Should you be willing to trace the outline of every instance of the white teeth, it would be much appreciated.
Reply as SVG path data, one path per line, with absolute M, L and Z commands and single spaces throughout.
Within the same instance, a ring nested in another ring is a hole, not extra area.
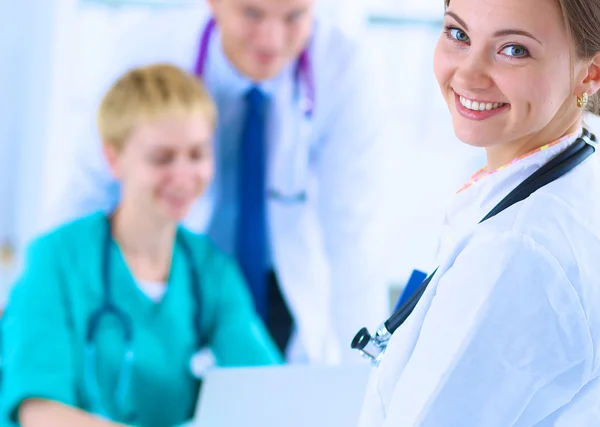
M 459 98 L 462 105 L 468 109 L 476 111 L 480 111 L 496 109 L 505 105 L 504 103 L 489 103 L 474 101 L 472 101 L 461 96 Z

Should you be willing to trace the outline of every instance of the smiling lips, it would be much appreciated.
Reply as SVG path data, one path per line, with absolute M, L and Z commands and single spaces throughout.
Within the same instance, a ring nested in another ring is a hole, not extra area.
M 501 103 L 496 103 L 472 101 L 466 98 L 459 96 L 460 103 L 468 109 L 476 111 L 492 110 L 506 105 L 507 104 Z
M 455 97 L 457 110 L 463 117 L 474 120 L 484 120 L 507 110 L 510 104 L 505 103 L 481 101 L 471 100 L 455 93 Z
M 184 195 L 165 194 L 164 196 L 163 194 L 163 199 L 169 204 L 177 208 L 181 208 L 186 206 L 190 201 L 191 197 Z

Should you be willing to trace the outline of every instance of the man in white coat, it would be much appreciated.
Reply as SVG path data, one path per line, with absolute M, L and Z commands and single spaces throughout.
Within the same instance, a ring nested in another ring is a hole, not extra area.
M 153 9 L 134 7 L 114 8 L 101 4 L 86 5 L 79 12 L 81 31 L 77 36 L 87 62 L 79 64 L 77 102 L 72 113 L 90 117 L 102 91 L 125 69 L 151 62 L 170 62 L 201 75 L 219 108 L 219 124 L 215 144 L 216 178 L 207 196 L 200 200 L 185 224 L 191 229 L 207 232 L 217 244 L 240 263 L 259 311 L 281 349 L 287 351 L 289 360 L 331 364 L 361 360 L 350 350 L 350 342 L 358 327 L 377 324 L 386 315 L 387 295 L 384 259 L 384 196 L 387 177 L 383 100 L 375 93 L 367 62 L 357 47 L 343 32 L 314 18 L 314 0 L 211 0 L 191 5 Z M 108 172 L 88 125 L 77 137 L 83 150 L 77 161 L 77 170 L 60 207 L 60 221 L 101 209 L 110 212 L 119 196 L 119 188 Z M 156 195 L 176 204 L 178 195 Z M 288 341 L 293 330 L 295 339 Z

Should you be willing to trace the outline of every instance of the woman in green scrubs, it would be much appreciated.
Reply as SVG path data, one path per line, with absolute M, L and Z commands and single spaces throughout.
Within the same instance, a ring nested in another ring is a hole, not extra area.
M 119 79 L 106 95 L 99 109 L 98 124 L 108 165 L 121 184 L 121 200 L 111 216 L 99 213 L 77 220 L 35 240 L 29 248 L 24 269 L 11 294 L 3 319 L 3 368 L 2 407 L 6 416 L 23 427 L 56 426 L 108 427 L 118 425 L 170 427 L 192 419 L 198 395 L 202 360 L 211 355 L 221 367 L 278 364 L 283 361 L 256 313 L 238 267 L 205 237 L 192 233 L 179 225 L 196 198 L 203 193 L 214 174 L 211 141 L 216 117 L 214 105 L 198 80 L 169 65 L 156 65 L 132 70 Z

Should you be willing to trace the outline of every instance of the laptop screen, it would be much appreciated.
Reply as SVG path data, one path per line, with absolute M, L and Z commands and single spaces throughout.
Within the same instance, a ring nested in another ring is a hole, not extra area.
M 332 427 L 355 427 L 358 423 L 363 399 L 371 367 L 367 365 L 356 365 L 336 367 L 304 365 L 288 365 L 288 366 L 254 368 L 223 368 L 210 371 L 204 380 L 194 420 L 193 427 L 233 427 L 237 426 L 252 427 Z

